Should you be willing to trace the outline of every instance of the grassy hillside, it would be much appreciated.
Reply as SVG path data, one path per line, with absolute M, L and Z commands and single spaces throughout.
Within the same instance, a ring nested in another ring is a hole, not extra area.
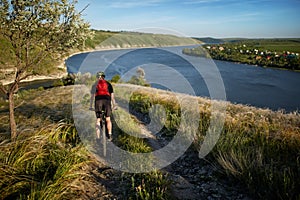
M 299 160 L 300 154 L 300 118 L 298 113 L 288 114 L 250 107 L 241 105 L 227 104 L 225 119 L 225 123 L 218 141 L 212 152 L 208 155 L 207 159 L 211 159 L 211 162 L 218 163 L 223 173 L 230 177 L 234 177 L 242 183 L 246 185 L 256 199 L 300 199 L 300 194 L 297 188 L 300 187 L 299 183 L 300 173 L 299 174 L 300 164 Z M 179 128 L 180 121 L 186 113 L 181 113 L 179 103 L 173 93 L 150 88 L 132 87 L 124 85 L 117 88 L 116 94 L 119 100 L 125 103 L 129 103 L 129 107 L 136 112 L 141 113 L 146 117 L 152 105 L 160 104 L 164 106 L 166 114 L 166 119 L 164 127 L 160 134 L 165 137 L 172 138 Z M 207 133 L 211 118 L 211 104 L 210 100 L 197 97 L 190 97 L 184 94 L 182 99 L 189 98 L 196 99 L 199 103 L 200 120 L 196 138 L 193 144 L 195 152 L 199 150 Z M 197 113 L 188 113 L 189 120 L 194 121 L 193 116 L 197 116 Z M 184 128 L 180 127 L 180 129 L 189 130 L 185 125 Z M 220 106 L 224 103 L 219 102 Z
M 199 44 L 200 42 L 191 38 L 181 37 L 176 36 L 172 35 L 156 34 L 147 33 L 129 32 L 113 32 L 115 33 L 109 32 L 96 31 L 93 39 L 88 41 L 89 46 L 93 48 L 119 48 L 142 47 L 152 47 L 173 46 L 188 45 Z
M 59 87 L 46 90 L 41 89 L 35 90 L 30 90 L 19 92 L 16 102 L 16 117 L 18 128 L 20 135 L 14 143 L 6 140 L 9 136 L 7 102 L 1 99 L 0 102 L 0 172 L 0 193 L 1 199 L 97 199 L 127 199 L 144 198 L 159 199 L 168 197 L 167 188 L 169 184 L 162 172 L 156 171 L 145 174 L 140 174 L 122 173 L 110 168 L 95 158 L 81 142 L 73 122 L 72 109 L 72 98 L 73 86 Z M 148 152 L 152 149 L 145 143 L 143 139 L 130 137 L 121 131 L 114 123 L 114 143 L 118 144 L 122 149 L 135 152 Z M 138 124 L 132 119 L 128 121 L 124 121 L 128 126 L 126 131 L 135 132 L 138 128 Z M 116 112 L 122 118 L 130 118 L 127 113 L 121 109 Z
M 2 143 L 0 158 L 2 170 L 0 176 L 6 177 L 1 188 L 1 194 L 12 195 L 18 195 L 24 190 L 34 192 L 28 195 L 56 195 L 61 188 L 55 186 L 68 187 L 72 181 L 78 181 L 78 177 L 67 173 L 80 173 L 76 170 L 70 167 L 64 175 L 54 169 L 62 167 L 59 162 L 50 160 L 55 159 L 77 166 L 95 163 L 81 153 L 80 142 L 73 124 L 72 111 L 72 94 L 73 86 L 52 88 L 48 90 L 41 89 L 19 92 L 16 104 L 16 119 L 21 136 L 16 143 Z M 206 158 L 220 167 L 220 173 L 226 176 L 234 177 L 249 188 L 255 198 L 262 199 L 296 199 L 300 197 L 299 189 L 300 150 L 300 118 L 298 113 L 287 114 L 240 105 L 227 104 L 225 123 L 218 141 L 214 149 Z M 117 103 L 128 103 L 131 110 L 136 112 L 143 116 L 147 116 L 152 105 L 158 104 L 164 106 L 166 113 L 166 121 L 161 133 L 163 137 L 171 139 L 178 130 L 181 119 L 187 113 L 181 113 L 179 104 L 173 93 L 157 89 L 128 85 L 115 85 Z M 128 186 L 124 190 L 131 191 L 129 195 L 147 195 L 151 194 L 166 195 L 168 184 L 159 171 L 151 175 L 147 174 L 134 176 L 134 181 L 123 176 L 124 184 Z M 198 100 L 200 117 L 198 130 L 193 145 L 194 151 L 199 151 L 210 122 L 211 110 L 211 100 L 198 97 L 190 97 L 183 94 L 183 98 L 191 98 Z M 114 124 L 114 135 L 119 137 L 113 141 L 123 148 L 135 152 L 148 151 L 150 150 L 142 139 L 130 137 L 117 128 L 117 124 Z M 8 115 L 7 102 L 1 100 L 0 105 L 0 117 L 1 121 L 0 128 L 2 139 L 8 132 Z M 134 124 L 134 120 L 127 120 L 122 126 L 127 127 L 126 131 L 135 132 L 137 128 Z M 82 187 L 68 189 L 67 195 L 82 195 Z M 120 108 L 118 115 L 120 119 L 128 119 Z M 44 183 L 34 182 L 34 177 L 44 177 Z M 87 179 L 92 186 L 98 187 L 94 179 Z M 45 168 L 46 161 L 53 164 L 53 168 Z M 192 120 L 198 113 L 189 113 L 188 117 Z M 14 169 L 17 173 L 8 177 L 9 170 Z M 54 182 L 66 180 L 67 186 Z M 143 185 L 145 179 L 149 179 L 150 185 Z M 18 146 L 17 151 L 12 152 L 10 149 Z M 65 156 L 58 158 L 61 150 Z M 182 130 L 189 130 L 189 127 L 181 127 Z M 8 159 L 7 154 L 15 154 Z M 64 160 L 73 157 L 77 160 Z M 12 183 L 10 178 L 18 180 Z M 78 157 L 77 153 L 85 157 Z M 89 173 L 85 169 L 84 174 Z M 69 175 L 73 179 L 67 179 Z M 134 188 L 130 187 L 134 183 Z
M 201 42 L 210 44 L 213 43 L 223 43 L 226 41 L 222 39 L 218 39 L 210 37 L 206 37 L 204 38 L 193 38 L 200 41 Z

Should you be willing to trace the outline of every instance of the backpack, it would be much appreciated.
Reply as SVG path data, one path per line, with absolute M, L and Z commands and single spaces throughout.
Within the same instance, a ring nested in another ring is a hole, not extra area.
M 99 80 L 96 87 L 96 96 L 110 96 L 110 94 L 108 88 L 108 83 L 104 80 Z

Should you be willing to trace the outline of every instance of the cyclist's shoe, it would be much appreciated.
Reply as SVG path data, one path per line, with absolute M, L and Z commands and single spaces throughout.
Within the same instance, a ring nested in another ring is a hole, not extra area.
M 108 134 L 108 141 L 112 141 L 112 134 Z
M 97 146 L 101 145 L 101 139 L 100 138 L 96 138 L 96 144 Z

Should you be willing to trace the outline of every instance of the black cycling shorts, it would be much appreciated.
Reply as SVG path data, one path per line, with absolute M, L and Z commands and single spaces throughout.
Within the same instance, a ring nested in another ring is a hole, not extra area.
M 111 103 L 111 101 L 106 99 L 99 99 L 101 100 L 96 100 L 95 103 L 95 110 L 96 116 L 97 118 L 101 118 L 101 111 L 103 110 L 105 111 L 105 115 L 106 117 L 110 117 L 112 112 Z

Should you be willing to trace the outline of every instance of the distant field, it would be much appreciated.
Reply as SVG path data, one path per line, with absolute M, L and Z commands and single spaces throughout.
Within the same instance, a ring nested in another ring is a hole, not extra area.
M 250 46 L 254 46 L 260 50 L 265 50 L 281 52 L 284 51 L 288 51 L 298 53 L 300 53 L 300 38 L 295 38 L 297 39 L 250 39 L 234 40 L 230 40 L 225 43 L 233 44 L 237 43 L 241 44 L 242 43 Z
M 204 41 L 215 41 L 215 43 L 206 43 L 206 44 L 201 47 L 195 48 L 187 48 L 183 49 L 183 53 L 188 55 L 195 56 L 210 57 L 217 60 L 222 60 L 260 66 L 265 67 L 269 67 L 285 69 L 294 70 L 300 71 L 300 60 L 299 56 L 300 50 L 300 38 L 274 39 L 239 39 L 233 38 L 229 39 L 215 40 L 204 38 L 203 37 Z M 207 51 L 203 51 L 202 47 L 206 50 Z
M 200 41 L 208 44 L 213 43 L 235 44 L 245 44 L 249 46 L 254 46 L 260 50 L 265 50 L 281 52 L 284 51 L 289 51 L 297 53 L 300 53 L 300 38 L 293 38 L 263 39 L 256 39 L 236 38 L 227 38 L 223 39 L 209 38 L 194 38 Z
M 300 43 L 296 44 L 273 44 L 273 45 L 271 44 L 262 46 L 258 46 L 263 49 L 267 49 L 271 51 L 283 52 L 284 51 L 289 51 L 297 53 L 300 53 Z
M 260 49 L 267 49 L 271 51 L 278 51 L 276 52 L 288 51 L 298 53 L 300 53 L 300 39 L 286 39 L 284 40 L 280 39 L 274 40 L 276 39 L 269 39 L 271 40 L 266 39 L 264 40 L 254 40 L 250 42 L 252 43 Z

